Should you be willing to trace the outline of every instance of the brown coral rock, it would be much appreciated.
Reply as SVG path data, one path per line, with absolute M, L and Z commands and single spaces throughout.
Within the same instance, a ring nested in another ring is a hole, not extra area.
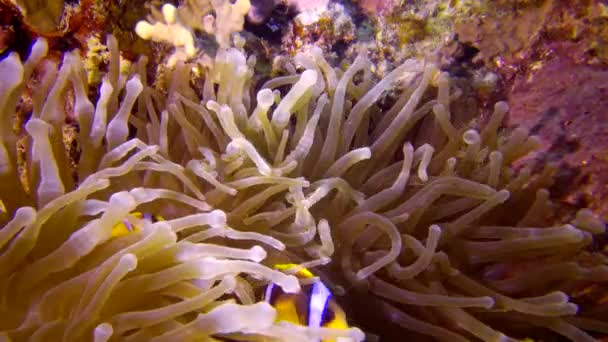
M 9 27 L 0 27 L 0 53 L 2 53 L 9 47 L 12 42 L 14 38 L 13 30 Z
M 516 11 L 504 14 L 500 14 L 484 17 L 476 17 L 456 23 L 454 29 L 455 33 L 457 33 L 460 41 L 474 46 L 481 51 L 476 57 L 477 60 L 483 60 L 488 61 L 498 56 L 502 57 L 508 62 L 517 59 L 519 53 L 531 46 L 536 42 L 547 19 L 547 16 L 553 7 L 553 1 L 545 1 L 539 6 L 530 6 L 520 11 Z
M 542 138 L 543 148 L 535 157 L 539 166 L 552 162 L 559 165 L 556 183 L 552 192 L 560 197 L 564 203 L 578 207 L 586 205 L 595 210 L 604 217 L 608 217 L 608 186 L 608 90 L 608 68 L 603 67 L 575 64 L 570 58 L 556 57 L 546 63 L 532 75 L 520 75 L 515 81 L 509 96 L 510 112 L 509 125 L 522 125 Z

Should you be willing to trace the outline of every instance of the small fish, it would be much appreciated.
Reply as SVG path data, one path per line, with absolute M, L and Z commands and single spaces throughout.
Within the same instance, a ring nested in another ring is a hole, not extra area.
M 303 286 L 300 292 L 296 294 L 289 294 L 282 292 L 280 288 L 271 283 L 266 289 L 264 296 L 264 300 L 274 306 L 277 312 L 277 321 L 286 321 L 295 324 L 307 326 L 315 328 L 321 327 L 337 329 L 347 329 L 349 328 L 344 311 L 335 300 L 327 286 L 320 281 L 317 281 L 312 284 Z M 273 268 L 285 271 L 300 267 L 295 275 L 304 279 L 314 278 L 314 274 L 307 269 L 294 264 L 277 264 Z M 323 340 L 323 342 L 333 342 L 333 340 Z
M 111 237 L 117 237 L 124 236 L 137 231 L 141 230 L 141 226 L 135 225 L 130 222 L 125 218 L 120 222 L 115 225 L 112 229 Z M 153 222 L 163 221 L 165 219 L 159 215 L 155 215 L 148 213 L 134 212 L 129 215 L 139 220 L 147 220 Z

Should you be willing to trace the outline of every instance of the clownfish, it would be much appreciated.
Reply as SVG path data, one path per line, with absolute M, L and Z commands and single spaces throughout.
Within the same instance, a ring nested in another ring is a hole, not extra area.
M 280 288 L 272 283 L 267 286 L 264 295 L 264 300 L 270 304 L 276 309 L 277 315 L 276 321 L 286 321 L 295 324 L 316 328 L 320 327 L 338 329 L 347 329 L 349 328 L 346 318 L 346 314 L 336 301 L 327 286 L 320 281 L 317 281 L 309 285 L 304 285 L 299 293 L 293 294 L 289 294 L 282 292 Z M 308 279 L 313 278 L 314 274 L 307 269 L 294 264 L 278 264 L 273 267 L 279 270 L 286 271 L 296 268 L 300 268 L 295 274 L 299 278 Z M 323 342 L 333 342 L 333 340 L 323 340 Z
M 124 236 L 137 231 L 141 230 L 141 226 L 135 225 L 130 222 L 126 218 L 114 225 L 112 229 L 111 238 Z M 162 221 L 165 219 L 159 215 L 155 215 L 148 213 L 134 212 L 129 215 L 140 220 L 148 220 L 154 223 L 155 222 Z
M 317 281 L 311 284 L 303 285 L 300 292 L 295 294 L 284 293 L 279 287 L 271 282 L 266 288 L 262 299 L 274 307 L 277 313 L 276 322 L 285 321 L 294 324 L 316 328 L 349 329 L 345 312 L 336 301 L 327 286 L 322 281 Z M 117 237 L 124 236 L 142 230 L 139 226 L 131 223 L 128 219 L 124 219 L 113 227 L 111 237 Z M 276 264 L 273 268 L 283 271 L 289 271 L 297 268 L 296 276 L 302 279 L 310 279 L 316 276 L 307 269 L 296 264 L 288 264 Z M 148 213 L 134 212 L 130 214 L 134 218 L 157 222 L 165 219 L 161 216 Z M 334 342 L 334 340 L 324 340 L 321 342 Z

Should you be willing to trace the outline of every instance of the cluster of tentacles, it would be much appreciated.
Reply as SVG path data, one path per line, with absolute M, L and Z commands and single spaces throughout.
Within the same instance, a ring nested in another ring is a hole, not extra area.
M 255 59 L 234 48 L 219 51 L 211 67 L 194 76 L 193 65 L 178 62 L 165 78 L 152 84 L 146 78 L 145 57 L 121 74 L 117 42 L 109 36 L 110 66 L 92 102 L 81 57 L 75 52 L 66 54 L 60 64 L 45 59 L 46 42 L 38 40 L 24 63 L 14 53 L 0 62 L 0 72 L 5 80 L 0 86 L 0 198 L 4 206 L 0 236 L 0 335 L 14 340 L 183 340 L 188 338 L 250 340 L 364 339 L 361 329 L 308 328 L 275 320 L 275 308 L 260 300 L 260 289 L 271 281 L 292 294 L 301 288 L 298 277 L 271 268 L 275 263 L 289 261 L 307 267 L 321 277 L 348 308 L 349 293 L 367 293 L 383 318 L 409 333 L 453 341 L 469 340 L 500 341 L 557 334 L 576 341 L 593 341 L 592 333 L 608 333 L 606 308 L 597 305 L 581 308 L 568 295 L 580 281 L 608 281 L 608 263 L 602 253 L 586 251 L 595 234 L 604 233 L 604 227 L 588 210 L 581 210 L 572 223 L 544 227 L 539 219 L 549 207 L 549 171 L 535 178 L 528 168 L 515 172 L 510 165 L 533 150 L 539 142 L 524 129 L 500 130 L 508 107 L 499 101 L 489 121 L 482 129 L 452 123 L 450 109 L 460 92 L 434 64 L 409 59 L 377 83 L 370 70 L 371 62 L 362 54 L 344 71 L 330 66 L 317 48 L 295 56 L 291 74 L 271 79 L 257 89 L 252 81 Z M 112 238 L 112 227 L 123 219 L 143 228 L 125 236 Z M 152 223 L 129 215 L 133 210 L 161 214 L 166 220 Z M 389 90 L 400 93 L 391 109 L 381 110 L 377 103 Z M 79 152 L 77 159 L 66 152 L 66 141 L 73 142 Z M 28 99 L 32 109 L 26 120 L 19 110 Z M 370 322 L 350 322 L 378 333 Z

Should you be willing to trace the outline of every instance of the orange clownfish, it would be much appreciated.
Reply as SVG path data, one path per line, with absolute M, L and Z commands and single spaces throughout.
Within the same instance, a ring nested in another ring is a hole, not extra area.
M 303 286 L 300 292 L 296 294 L 289 294 L 282 292 L 280 288 L 271 283 L 267 287 L 264 294 L 264 300 L 272 305 L 277 310 L 277 317 L 276 321 L 286 321 L 295 324 L 316 328 L 320 327 L 338 329 L 347 329 L 349 328 L 344 311 L 335 300 L 327 286 L 320 281 L 317 281 L 312 284 Z M 300 278 L 309 279 L 315 277 L 307 268 L 301 268 L 294 274 Z M 276 264 L 275 269 L 286 271 L 300 266 L 293 264 Z M 334 342 L 330 340 L 323 340 L 323 342 Z
M 133 224 L 126 219 L 124 219 L 116 224 L 112 229 L 111 237 L 113 238 L 127 235 L 131 233 L 139 231 L 142 228 Z M 165 219 L 159 215 L 155 215 L 148 213 L 134 212 L 129 215 L 140 220 L 148 220 L 154 222 L 162 221 Z

